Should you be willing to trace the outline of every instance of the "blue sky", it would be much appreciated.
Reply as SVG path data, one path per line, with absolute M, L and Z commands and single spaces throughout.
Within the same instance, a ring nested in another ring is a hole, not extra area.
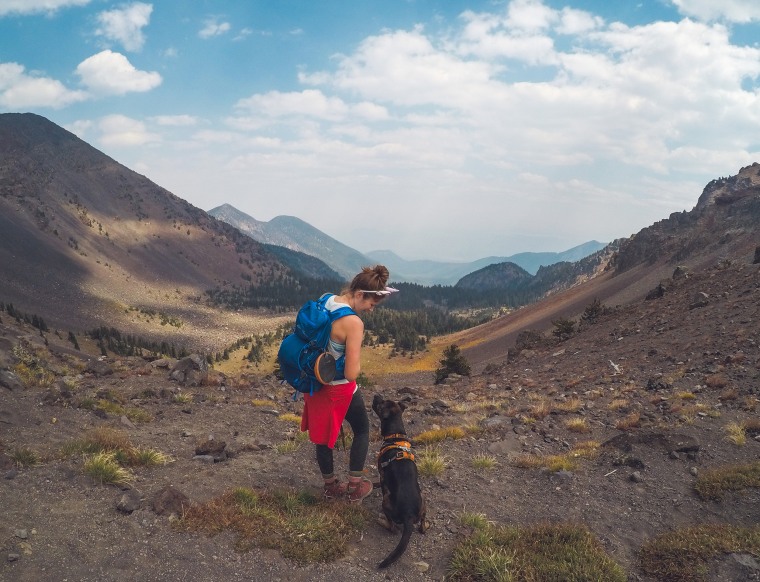
M 760 3 L 756 0 L 472 0 L 217 0 L 121 2 L 102 0 L 0 0 L 0 112 L 35 112 L 64 127 L 112 157 L 205 211 L 226 202 L 259 220 L 293 214 L 361 252 L 388 248 L 406 259 L 466 260 L 525 251 L 561 251 L 591 239 L 606 241 L 630 235 L 674 212 L 692 209 L 706 183 L 760 160 Z

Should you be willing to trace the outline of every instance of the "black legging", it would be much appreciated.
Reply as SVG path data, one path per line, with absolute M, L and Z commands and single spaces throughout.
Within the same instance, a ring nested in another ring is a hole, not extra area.
M 349 472 L 358 474 L 363 471 L 368 451 L 369 435 L 369 421 L 362 395 L 358 388 L 354 393 L 345 417 L 350 426 L 353 433 L 353 438 L 350 450 L 349 463 Z M 316 457 L 319 468 L 323 475 L 332 475 L 334 470 L 333 459 L 333 450 L 326 445 L 318 445 L 316 447 Z

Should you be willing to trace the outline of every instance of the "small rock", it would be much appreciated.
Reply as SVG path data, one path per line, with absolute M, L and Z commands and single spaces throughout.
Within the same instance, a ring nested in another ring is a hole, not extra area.
M 135 490 L 130 490 L 122 495 L 116 506 L 116 509 L 124 513 L 130 514 L 140 508 L 141 501 L 140 496 Z
M 152 502 L 153 510 L 157 515 L 167 515 L 174 513 L 181 515 L 184 509 L 190 507 L 190 500 L 185 494 L 171 486 L 167 486 L 156 493 Z
M 28 539 L 28 531 L 25 529 L 16 529 L 14 533 L 15 537 L 19 538 L 20 539 Z
M 562 481 L 571 481 L 574 475 L 571 471 L 564 470 L 561 470 L 554 473 L 554 477 L 559 480 Z
M 431 566 L 427 563 L 423 561 L 420 561 L 413 564 L 417 570 L 419 572 L 423 573 L 428 571 L 430 567 Z
M 19 560 L 20 556 L 19 554 L 15 553 L 10 553 L 9 555 L 8 553 L 7 560 L 9 562 L 15 562 Z
M 698 471 L 697 467 L 692 466 L 689 470 L 689 472 L 691 475 L 696 477 L 698 475 Z
M 643 477 L 639 471 L 634 471 L 630 476 L 630 480 L 636 483 L 640 483 L 643 482 Z
M 211 464 L 213 464 L 215 461 L 214 457 L 210 455 L 194 455 L 193 460 L 204 462 Z

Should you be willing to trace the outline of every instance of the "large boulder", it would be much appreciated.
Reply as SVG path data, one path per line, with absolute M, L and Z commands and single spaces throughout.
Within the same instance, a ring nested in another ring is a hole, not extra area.
M 0 337 L 0 369 L 9 369 L 17 362 L 17 358 L 14 356 L 13 351 L 14 343 L 9 339 L 4 337 Z
M 192 354 L 180 360 L 174 366 L 170 371 L 169 378 L 183 385 L 192 386 L 198 386 L 206 384 L 208 380 L 208 365 L 204 357 L 198 354 Z
M 20 378 L 13 372 L 6 370 L 0 370 L 0 386 L 1 386 L 13 392 L 16 391 L 21 391 L 25 388 Z

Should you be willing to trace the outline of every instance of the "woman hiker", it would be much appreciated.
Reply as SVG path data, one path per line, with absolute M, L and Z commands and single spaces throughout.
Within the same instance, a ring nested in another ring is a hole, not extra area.
M 311 395 L 304 394 L 305 407 L 302 415 L 301 430 L 308 431 L 310 440 L 316 445 L 316 459 L 324 481 L 324 495 L 326 499 L 346 498 L 351 502 L 359 502 L 371 493 L 373 486 L 370 480 L 363 477 L 369 442 L 369 421 L 363 398 L 356 381 L 360 371 L 360 355 L 364 332 L 364 324 L 358 315 L 352 314 L 341 317 L 333 322 L 328 347 L 330 354 L 337 360 L 341 357 L 345 357 L 344 373 Z M 381 265 L 364 268 L 339 295 L 333 295 L 327 300 L 326 308 L 331 311 L 347 305 L 357 314 L 371 310 L 386 297 L 397 290 L 386 286 L 389 276 L 387 268 Z M 333 449 L 337 440 L 344 420 L 348 422 L 354 435 L 350 449 L 348 482 L 342 482 L 335 476 L 333 462 Z

